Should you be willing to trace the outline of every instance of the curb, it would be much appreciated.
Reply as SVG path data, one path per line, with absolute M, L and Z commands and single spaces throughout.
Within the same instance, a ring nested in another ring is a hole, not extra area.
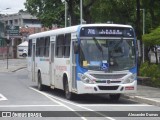
M 18 66 L 20 67 L 11 67 L 8 69 L 0 69 L 0 73 L 15 72 L 22 69 L 27 68 L 26 66 L 20 66 L 22 67 Z
M 11 70 L 11 72 L 15 72 L 22 69 L 27 68 L 26 65 L 25 67 L 21 67 L 14 70 Z
M 133 100 L 140 103 L 145 103 L 150 105 L 154 105 L 160 107 L 160 101 L 149 98 L 147 98 L 139 96 L 135 96 L 123 95 L 122 97 L 124 98 Z

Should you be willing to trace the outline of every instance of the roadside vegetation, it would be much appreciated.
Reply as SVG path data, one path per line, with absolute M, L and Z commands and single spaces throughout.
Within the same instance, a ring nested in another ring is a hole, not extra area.
M 141 64 L 140 71 L 140 76 L 145 77 L 149 77 L 149 79 L 145 81 L 144 80 L 145 85 L 153 87 L 159 87 L 160 89 L 160 64 L 155 64 L 147 62 L 145 62 Z

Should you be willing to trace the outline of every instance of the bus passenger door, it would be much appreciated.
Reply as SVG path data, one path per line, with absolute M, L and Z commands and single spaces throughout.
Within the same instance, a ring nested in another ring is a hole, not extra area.
M 54 86 L 55 84 L 54 80 L 55 82 L 55 70 L 54 66 L 55 68 L 54 61 L 54 54 L 55 46 L 55 42 L 52 41 L 50 45 L 51 46 L 50 49 L 50 81 L 51 79 L 50 83 L 51 81 L 51 86 Z
M 35 82 L 35 44 L 33 44 L 32 49 L 33 47 L 33 50 L 32 53 L 33 51 L 32 56 L 32 81 Z
M 76 40 L 73 40 L 72 45 L 72 50 L 71 48 L 72 52 L 72 71 L 71 69 L 72 73 L 71 71 L 72 81 L 72 88 L 75 90 L 77 90 L 77 86 L 76 75 L 76 56 L 74 52 L 74 47 L 77 42 Z

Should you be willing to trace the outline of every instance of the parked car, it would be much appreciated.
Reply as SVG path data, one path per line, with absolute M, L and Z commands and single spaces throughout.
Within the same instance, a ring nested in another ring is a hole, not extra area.
M 23 57 L 27 57 L 27 53 L 28 53 L 27 49 L 23 49 L 22 56 Z

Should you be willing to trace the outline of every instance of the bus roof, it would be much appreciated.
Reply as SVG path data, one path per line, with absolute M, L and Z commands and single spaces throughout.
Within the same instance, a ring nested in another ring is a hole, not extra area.
M 72 26 L 64 28 L 60 28 L 53 30 L 43 32 L 32 34 L 29 36 L 29 39 L 33 39 L 38 37 L 36 36 L 40 37 L 49 36 L 59 34 L 72 33 L 77 32 L 80 28 L 85 27 L 89 27 L 93 26 L 98 27 L 123 27 L 132 28 L 132 26 L 130 25 L 114 24 L 84 24 L 80 25 Z

